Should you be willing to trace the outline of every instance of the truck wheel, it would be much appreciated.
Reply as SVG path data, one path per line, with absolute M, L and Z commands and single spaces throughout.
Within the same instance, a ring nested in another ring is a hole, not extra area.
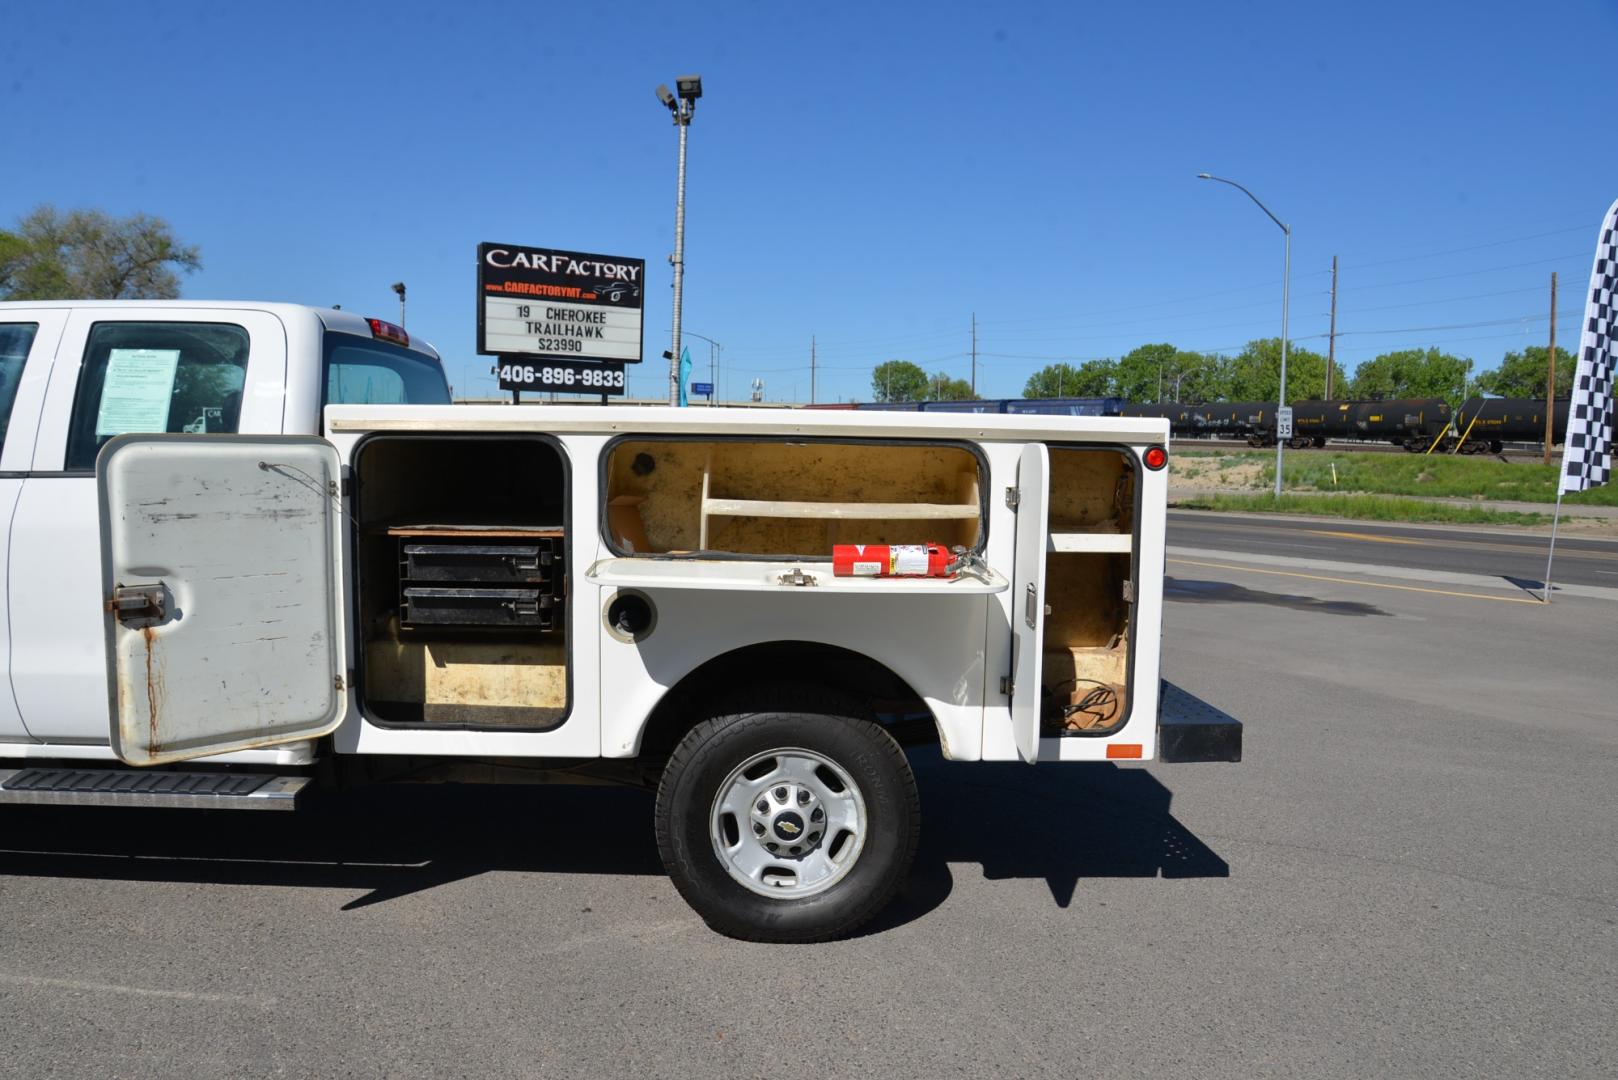
M 913 775 L 900 747 L 856 702 L 811 688 L 776 689 L 749 697 L 698 724 L 682 739 L 670 757 L 658 787 L 655 815 L 657 841 L 663 864 L 682 896 L 717 932 L 745 940 L 787 943 L 821 941 L 849 933 L 888 903 L 910 869 L 919 840 L 919 802 Z

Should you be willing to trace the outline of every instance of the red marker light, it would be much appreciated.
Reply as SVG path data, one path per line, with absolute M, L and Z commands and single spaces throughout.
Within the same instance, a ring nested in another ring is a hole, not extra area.
M 403 346 L 408 346 L 409 342 L 408 334 L 402 327 L 371 317 L 367 321 L 374 338 L 394 343 Z
M 1148 469 L 1155 471 L 1160 470 L 1166 465 L 1168 458 L 1167 450 L 1161 446 L 1155 445 L 1148 448 L 1143 455 L 1143 459 Z

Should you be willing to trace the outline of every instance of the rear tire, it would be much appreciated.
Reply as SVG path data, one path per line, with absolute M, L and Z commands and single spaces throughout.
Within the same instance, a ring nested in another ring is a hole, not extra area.
M 770 687 L 722 705 L 685 735 L 668 760 L 656 792 L 655 827 L 660 856 L 679 893 L 715 931 L 744 940 L 789 943 L 822 941 L 848 934 L 887 905 L 908 874 L 919 842 L 919 801 L 913 775 L 900 747 L 856 701 L 808 687 Z

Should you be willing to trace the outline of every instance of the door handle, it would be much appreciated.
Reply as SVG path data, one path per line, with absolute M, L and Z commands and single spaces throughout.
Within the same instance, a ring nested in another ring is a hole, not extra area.
M 1030 581 L 1026 587 L 1025 620 L 1030 629 L 1036 629 L 1039 609 L 1036 585 Z
M 166 589 L 162 583 L 150 585 L 122 586 L 115 587 L 111 598 L 105 606 L 121 622 L 137 619 L 161 620 L 166 615 Z

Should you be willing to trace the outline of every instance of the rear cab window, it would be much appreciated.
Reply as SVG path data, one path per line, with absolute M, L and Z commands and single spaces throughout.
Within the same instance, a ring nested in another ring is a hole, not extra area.
M 344 333 L 327 332 L 324 338 L 324 374 L 322 404 L 451 404 L 451 395 L 442 367 L 432 357 L 408 348 Z

